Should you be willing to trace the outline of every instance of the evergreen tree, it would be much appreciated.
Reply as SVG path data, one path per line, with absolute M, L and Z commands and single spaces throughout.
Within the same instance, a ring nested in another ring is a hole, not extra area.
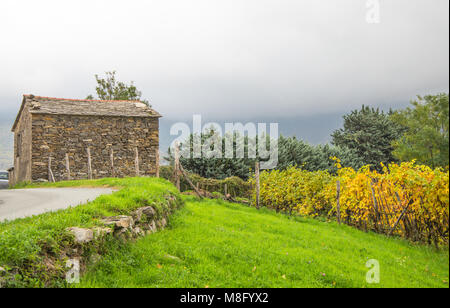
M 294 166 L 310 171 L 327 170 L 332 173 L 336 172 L 335 162 L 330 157 L 337 157 L 340 159 L 343 166 L 358 169 L 363 166 L 363 162 L 354 151 L 346 148 L 342 148 L 328 145 L 311 145 L 294 137 L 286 137 L 280 136 L 278 140 L 278 165 L 276 169 L 283 170 L 289 167 Z M 233 141 L 233 150 L 236 154 L 237 141 L 244 137 L 244 150 L 245 158 L 207 158 L 202 156 L 201 158 L 193 158 L 193 141 L 194 137 L 192 134 L 189 139 L 185 143 L 190 143 L 190 157 L 181 157 L 180 161 L 185 169 L 206 178 L 222 179 L 233 176 L 237 176 L 245 180 L 249 178 L 250 172 L 254 170 L 255 163 L 255 159 L 248 158 L 248 148 L 249 138 L 236 135 Z M 170 147 L 168 151 L 169 156 L 165 159 L 173 163 L 173 154 Z M 225 138 L 222 138 L 222 157 L 225 157 Z M 203 134 L 201 138 L 203 144 L 205 140 L 211 136 L 212 131 L 210 134 Z
M 336 147 L 328 145 L 311 145 L 294 137 L 288 137 L 288 138 L 281 136 L 279 139 L 279 158 L 278 169 L 282 170 L 292 166 L 297 166 L 309 171 L 327 170 L 333 173 L 337 171 L 334 165 L 335 164 L 331 157 L 338 157 L 341 161 L 343 166 L 358 169 L 363 166 L 363 162 L 359 156 L 353 151 L 347 148 Z
M 379 170 L 381 162 L 385 164 L 397 161 L 393 154 L 393 148 L 392 143 L 400 137 L 406 129 L 391 119 L 392 111 L 385 113 L 378 109 L 362 106 L 361 110 L 355 110 L 344 116 L 344 127 L 332 133 L 332 144 L 339 147 L 348 149 L 355 153 L 364 163 L 370 165 L 374 168 Z
M 190 150 L 188 157 L 184 156 L 180 157 L 180 161 L 184 169 L 188 171 L 199 175 L 206 178 L 224 179 L 229 177 L 236 176 L 241 178 L 247 180 L 251 172 L 254 168 L 256 159 L 248 158 L 248 137 L 244 137 L 235 135 L 233 139 L 233 157 L 236 157 L 237 142 L 243 137 L 244 150 L 245 158 L 225 158 L 225 136 L 220 139 L 222 149 L 221 150 L 221 158 L 208 158 L 203 156 L 199 158 L 194 158 L 193 152 L 194 150 L 194 136 L 192 133 L 187 141 L 184 142 L 185 145 L 181 144 L 181 147 L 187 145 Z M 202 146 L 204 145 L 206 140 L 216 133 L 212 130 L 207 134 L 202 134 L 201 139 Z M 164 158 L 172 163 L 173 163 L 174 159 L 171 149 L 169 147 L 168 152 L 169 156 Z

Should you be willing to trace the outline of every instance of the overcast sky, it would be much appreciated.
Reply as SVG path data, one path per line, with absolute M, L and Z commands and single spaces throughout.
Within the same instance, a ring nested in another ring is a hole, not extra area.
M 133 81 L 157 110 L 169 119 L 187 118 L 197 113 L 217 119 L 235 120 L 259 117 L 267 119 L 333 113 L 366 104 L 378 106 L 404 106 L 418 94 L 448 92 L 449 74 L 449 0 L 380 0 L 380 24 L 366 23 L 366 0 L 242 0 L 74 1 L 42 1 L 1 0 L 0 8 L 0 113 L 17 113 L 22 94 L 74 98 L 83 98 L 94 91 L 94 75 L 114 69 L 122 81 Z

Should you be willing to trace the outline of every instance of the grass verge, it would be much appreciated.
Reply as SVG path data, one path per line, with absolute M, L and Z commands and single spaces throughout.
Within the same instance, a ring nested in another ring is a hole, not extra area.
M 354 228 L 332 222 L 322 222 L 307 218 L 292 218 L 263 209 L 259 210 L 216 200 L 197 201 L 192 197 L 183 197 L 188 201 L 185 207 L 174 215 L 167 229 L 126 245 L 119 250 L 111 251 L 85 275 L 78 287 L 267 287 L 321 287 L 326 288 L 343 287 L 449 287 L 449 249 L 437 251 L 431 247 L 414 245 L 406 241 L 373 233 L 365 233 Z M 380 284 L 370 284 L 366 283 L 366 262 L 370 259 L 377 259 L 380 265 Z
M 149 205 L 153 206 L 158 214 L 162 214 L 165 209 L 166 196 L 171 195 L 177 197 L 177 203 L 182 203 L 178 193 L 173 185 L 166 180 L 154 178 L 136 178 L 114 179 L 104 179 L 88 181 L 75 181 L 27 185 L 26 188 L 41 187 L 114 187 L 120 189 L 110 195 L 102 195 L 95 200 L 84 205 L 8 222 L 0 223 L 0 266 L 14 274 L 14 279 L 7 281 L 9 287 L 26 287 L 65 286 L 64 280 L 54 279 L 64 272 L 64 260 L 63 256 L 66 249 L 73 247 L 73 239 L 65 230 L 69 227 L 89 228 L 102 225 L 100 221 L 105 216 L 128 215 L 135 209 Z M 102 243 L 102 247 L 93 247 L 105 254 L 109 246 L 115 243 Z

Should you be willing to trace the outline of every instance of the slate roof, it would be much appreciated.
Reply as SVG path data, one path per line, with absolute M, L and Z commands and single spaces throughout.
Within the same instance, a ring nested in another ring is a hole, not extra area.
M 46 97 L 30 95 L 24 95 L 21 107 L 12 129 L 13 132 L 20 118 L 22 111 L 27 105 L 31 114 L 46 114 L 69 115 L 103 116 L 134 117 L 161 117 L 160 114 L 140 101 L 114 100 L 87 100 Z

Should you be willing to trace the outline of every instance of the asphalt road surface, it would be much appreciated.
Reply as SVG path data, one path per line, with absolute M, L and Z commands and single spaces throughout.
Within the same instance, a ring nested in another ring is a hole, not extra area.
M 9 220 L 40 214 L 47 212 L 66 208 L 79 205 L 95 199 L 101 195 L 113 193 L 113 189 L 97 188 L 52 188 L 48 189 L 40 188 L 32 189 L 0 190 L 0 221 Z

